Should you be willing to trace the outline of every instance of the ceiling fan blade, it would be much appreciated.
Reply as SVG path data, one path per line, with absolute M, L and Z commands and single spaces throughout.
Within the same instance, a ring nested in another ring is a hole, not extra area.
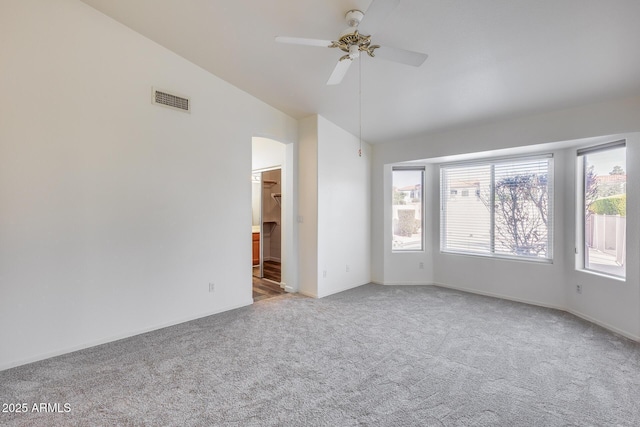
M 417 67 L 421 66 L 424 63 L 428 56 L 427 54 L 396 48 L 381 46 L 374 51 L 375 57 Z
M 330 77 L 328 81 L 327 80 L 327 85 L 336 85 L 340 83 L 344 77 L 353 61 L 350 59 L 345 59 L 343 60 L 339 60 Z
M 400 0 L 373 0 L 368 9 L 366 10 L 365 15 L 358 27 L 359 32 L 366 35 L 372 35 L 379 29 L 390 14 L 398 5 Z
M 279 43 L 293 44 L 302 45 L 322 47 L 328 47 L 332 45 L 332 41 L 316 39 L 300 38 L 292 37 L 288 37 L 276 36 L 275 41 Z

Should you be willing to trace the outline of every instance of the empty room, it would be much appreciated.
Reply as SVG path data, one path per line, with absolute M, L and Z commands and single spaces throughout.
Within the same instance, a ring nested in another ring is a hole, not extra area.
M 640 184 L 640 124 L 640 3 L 636 0 L 271 0 L 0 0 L 0 424 L 14 426 L 122 425 L 253 426 L 489 426 L 640 425 Z

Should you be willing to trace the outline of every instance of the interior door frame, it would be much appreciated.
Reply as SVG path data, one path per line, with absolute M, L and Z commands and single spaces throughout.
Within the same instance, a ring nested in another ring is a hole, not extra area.
M 264 172 L 276 170 L 280 170 L 281 178 L 282 182 L 282 165 L 275 166 L 253 170 L 252 171 L 252 175 L 256 174 L 260 174 L 260 201 L 259 220 L 260 234 L 259 265 L 259 275 L 262 280 L 264 277 L 264 254 L 263 241 L 264 237 L 263 222 L 263 205 L 262 201 L 263 181 L 263 176 Z

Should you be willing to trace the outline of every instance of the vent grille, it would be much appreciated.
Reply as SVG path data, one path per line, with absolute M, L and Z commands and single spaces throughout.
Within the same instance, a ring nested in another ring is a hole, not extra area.
M 152 103 L 176 109 L 182 111 L 186 112 L 190 112 L 191 108 L 190 100 L 189 98 L 169 93 L 165 91 L 153 88 L 153 92 Z

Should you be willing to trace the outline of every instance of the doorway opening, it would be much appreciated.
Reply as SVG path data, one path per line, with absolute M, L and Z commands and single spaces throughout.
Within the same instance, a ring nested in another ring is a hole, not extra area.
M 282 234 L 281 221 L 282 216 L 281 205 L 282 196 L 281 175 L 281 169 L 275 169 L 261 172 L 261 236 L 262 256 L 260 265 L 261 269 L 261 277 L 279 284 L 281 280 L 281 238 Z
M 289 292 L 296 292 L 292 285 L 296 278 L 296 250 L 294 222 L 295 215 L 293 198 L 296 192 L 293 166 L 295 155 L 293 144 L 285 144 L 270 138 L 260 137 L 252 137 L 252 195 L 251 199 L 252 209 L 252 241 L 253 245 L 252 264 L 252 289 L 254 302 Z
M 253 280 L 253 297 L 255 301 L 279 295 L 285 292 L 282 286 L 282 175 L 280 167 L 261 171 L 253 171 L 252 176 L 252 232 L 253 254 L 252 270 Z

